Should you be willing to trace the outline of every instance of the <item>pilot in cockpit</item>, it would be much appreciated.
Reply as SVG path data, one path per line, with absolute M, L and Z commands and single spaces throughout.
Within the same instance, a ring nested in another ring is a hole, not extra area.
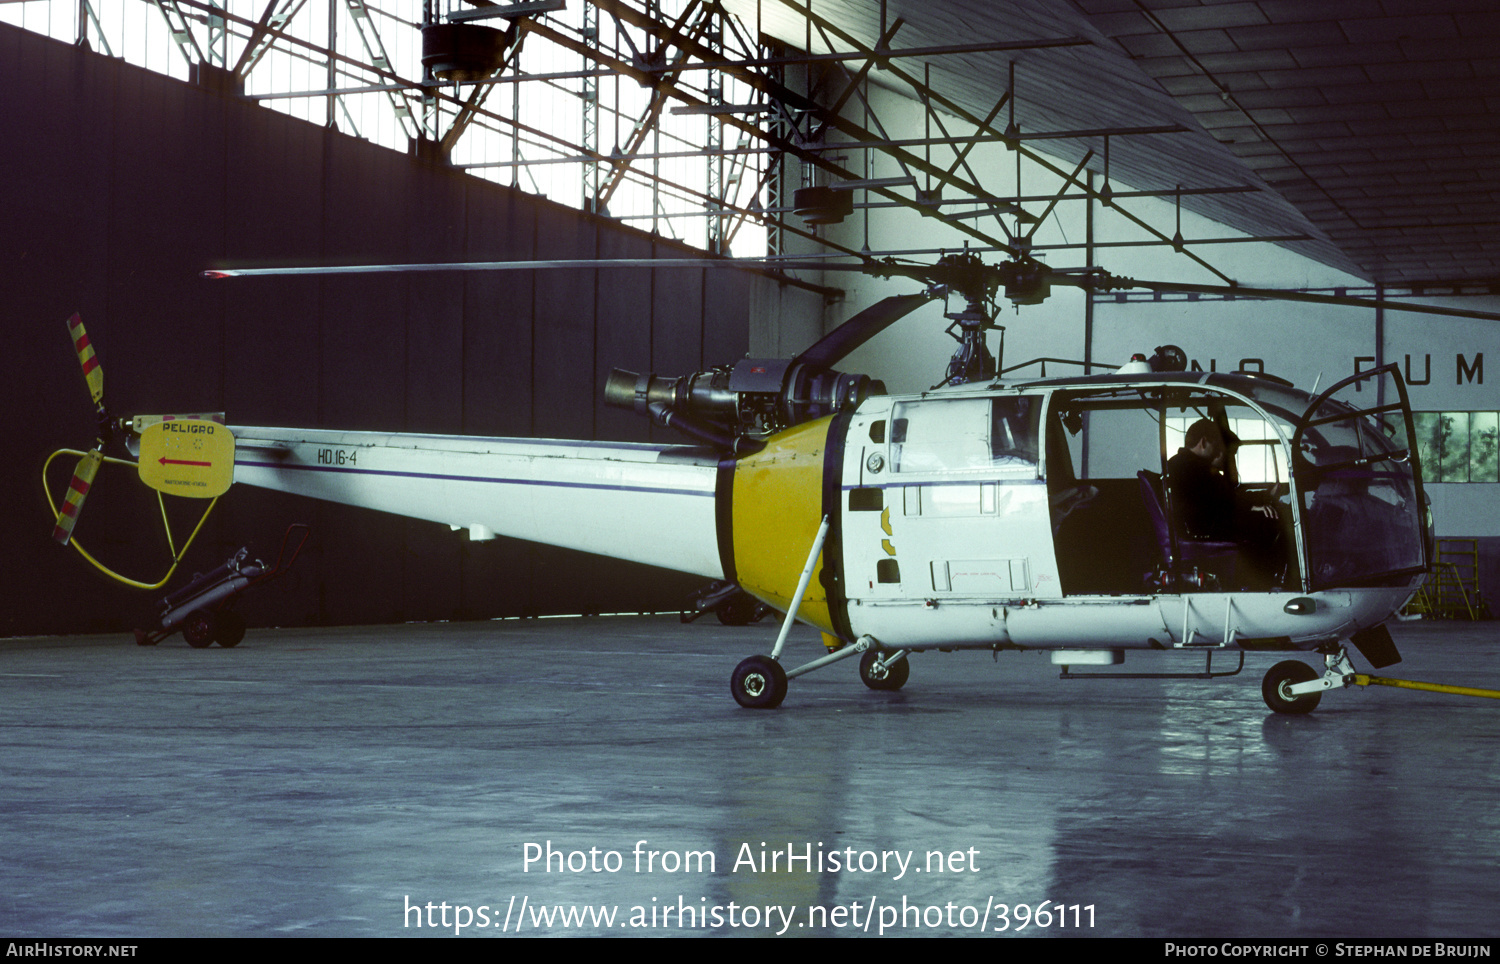
M 1187 430 L 1183 446 L 1168 462 L 1170 499 L 1181 533 L 1192 539 L 1237 542 L 1257 581 L 1269 588 L 1281 579 L 1288 558 L 1281 520 L 1281 506 L 1240 486 L 1234 456 L 1239 439 L 1226 435 L 1212 419 L 1204 418 L 1193 423 Z

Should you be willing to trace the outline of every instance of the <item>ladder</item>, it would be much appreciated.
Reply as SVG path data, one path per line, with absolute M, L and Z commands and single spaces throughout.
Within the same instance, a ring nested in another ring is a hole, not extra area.
M 1433 569 L 1406 609 L 1406 613 L 1427 615 L 1438 618 L 1479 620 L 1483 607 L 1479 587 L 1479 559 L 1477 538 L 1439 538 Z

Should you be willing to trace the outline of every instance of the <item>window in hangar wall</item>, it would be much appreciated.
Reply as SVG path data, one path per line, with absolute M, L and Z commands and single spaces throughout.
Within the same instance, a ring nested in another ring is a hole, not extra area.
M 611 217 L 664 238 L 748 257 L 765 254 L 767 230 L 757 213 L 768 205 L 765 185 L 768 154 L 719 114 L 675 114 L 654 89 L 603 67 L 581 50 L 597 50 L 607 59 L 630 62 L 635 51 L 652 49 L 645 31 L 576 1 L 538 12 L 501 76 L 490 79 L 488 92 L 468 83 L 423 84 L 423 0 L 285 0 L 268 8 L 264 0 L 78 0 L 0 1 L 0 21 L 61 40 L 188 82 L 202 65 L 231 78 L 242 63 L 241 96 L 263 106 L 406 154 L 417 139 L 448 143 L 447 160 L 471 175 Z M 728 61 L 766 55 L 720 8 L 687 0 L 626 0 L 626 7 L 683 22 Z M 752 103 L 757 96 L 744 82 L 719 70 L 691 70 L 674 80 L 691 98 L 728 104 Z M 431 0 L 426 5 L 438 19 L 469 7 L 461 0 Z M 275 11 L 274 41 L 252 46 L 250 37 L 265 39 L 257 24 Z M 639 156 L 630 164 L 603 164 L 597 156 Z M 503 29 L 510 21 L 492 18 L 483 23 Z
M 1500 427 L 1500 411 L 1447 411 L 1443 412 L 1416 412 L 1413 416 L 1424 481 L 1451 483 L 1476 482 L 1500 482 L 1500 459 L 1497 455 L 1497 431 Z

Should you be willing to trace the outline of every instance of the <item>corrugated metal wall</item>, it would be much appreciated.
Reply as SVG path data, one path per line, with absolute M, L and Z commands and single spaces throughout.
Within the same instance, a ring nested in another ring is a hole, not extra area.
M 0 24 L 0 261 L 4 404 L 10 443 L 0 469 L 5 560 L 0 635 L 129 629 L 155 596 L 116 587 L 53 542 L 38 471 L 46 454 L 60 445 L 85 448 L 94 436 L 92 413 L 63 322 L 80 310 L 104 362 L 108 403 L 116 414 L 226 409 L 235 423 L 549 437 L 646 439 L 645 421 L 601 405 L 603 377 L 614 366 L 674 375 L 734 360 L 747 350 L 751 286 L 769 283 L 742 273 L 663 269 L 207 282 L 197 273 L 214 262 L 366 262 L 691 255 L 631 230 L 57 42 Z M 348 623 L 672 608 L 696 580 L 503 540 L 475 545 L 442 527 L 237 487 L 217 511 L 184 567 L 206 571 L 244 542 L 269 555 L 288 522 L 309 521 L 315 539 L 294 575 L 244 602 L 251 624 Z M 95 487 L 76 533 L 85 545 L 132 574 L 156 578 L 167 567 L 154 498 L 120 468 Z M 54 466 L 54 489 L 64 486 L 70 461 Z

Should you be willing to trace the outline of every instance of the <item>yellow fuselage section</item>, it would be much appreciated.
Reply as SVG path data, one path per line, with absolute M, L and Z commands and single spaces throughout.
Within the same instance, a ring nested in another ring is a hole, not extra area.
M 825 463 L 833 418 L 825 418 L 793 428 L 770 438 L 762 451 L 740 458 L 735 465 L 731 501 L 734 567 L 742 589 L 782 611 L 788 610 L 823 516 Z M 798 618 L 831 633 L 832 629 L 827 591 L 822 580 L 823 561 L 821 557 L 798 610 Z

